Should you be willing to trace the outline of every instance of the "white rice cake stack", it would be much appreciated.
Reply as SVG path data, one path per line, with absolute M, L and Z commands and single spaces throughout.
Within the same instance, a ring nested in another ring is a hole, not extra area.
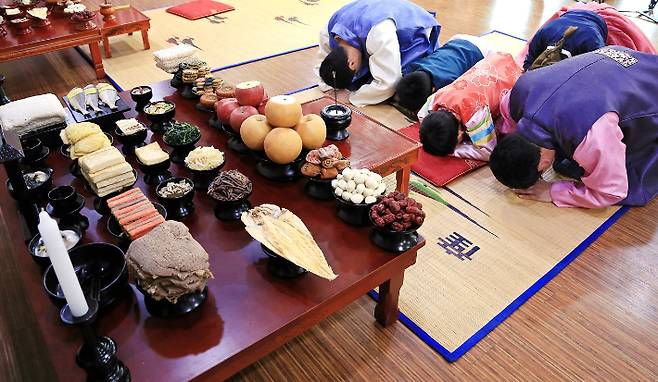
M 81 169 L 81 173 L 88 182 L 95 194 L 101 197 L 108 195 L 121 190 L 128 186 L 132 185 L 136 180 L 132 167 L 126 162 L 125 158 L 117 148 L 110 146 L 84 156 L 78 160 Z
M 0 125 L 4 131 L 13 131 L 20 136 L 33 132 L 42 130 L 47 127 L 65 122 L 66 115 L 63 107 L 56 95 L 48 93 L 17 100 L 4 105 L 0 106 Z

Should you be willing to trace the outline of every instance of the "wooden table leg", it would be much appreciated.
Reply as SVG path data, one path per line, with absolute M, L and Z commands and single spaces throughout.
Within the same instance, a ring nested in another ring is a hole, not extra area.
M 404 277 L 404 269 L 400 274 L 393 277 L 389 280 L 379 286 L 379 299 L 374 312 L 375 318 L 381 325 L 385 327 L 397 321 L 399 315 L 398 302 L 400 289 L 403 283 Z
M 94 42 L 89 44 L 89 48 L 91 53 L 93 63 L 97 78 L 101 79 L 105 77 L 105 73 L 102 61 L 102 56 L 101 54 L 99 42 Z
M 150 44 L 148 36 L 148 29 L 142 29 L 141 31 L 144 49 L 145 50 L 149 50 L 150 48 Z
M 409 191 L 409 184 L 411 171 L 411 167 L 403 167 L 396 172 L 397 186 L 397 190 L 407 195 Z
M 106 58 L 111 58 L 111 50 L 110 46 L 109 39 L 108 37 L 104 37 L 103 40 L 103 46 Z

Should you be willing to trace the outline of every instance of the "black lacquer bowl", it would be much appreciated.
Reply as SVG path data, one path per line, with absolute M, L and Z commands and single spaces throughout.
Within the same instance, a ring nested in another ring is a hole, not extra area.
M 351 225 L 358 226 L 365 226 L 370 224 L 370 220 L 369 214 L 372 204 L 361 203 L 357 204 L 345 200 L 340 197 L 334 195 L 336 202 L 336 209 L 338 217 L 342 220 Z
M 341 104 L 333 104 L 324 107 L 321 111 L 321 117 L 324 121 L 326 125 L 327 133 L 326 139 L 337 141 L 343 140 L 349 137 L 349 132 L 347 129 L 351 123 L 352 119 L 352 110 L 346 106 Z
M 190 215 L 194 210 L 193 198 L 195 193 L 194 184 L 189 178 L 181 177 L 172 177 L 161 182 L 156 188 L 156 194 L 160 203 L 167 209 L 167 215 L 170 219 L 179 220 L 183 219 Z M 177 183 L 181 181 L 185 181 L 193 187 L 188 192 L 180 196 L 172 198 L 165 197 L 160 194 L 160 190 L 168 184 L 171 183 Z
M 29 169 L 23 169 L 22 172 L 23 174 L 38 171 L 42 171 L 47 175 L 47 179 L 42 183 L 32 188 L 28 188 L 27 195 L 16 195 L 14 192 L 14 188 L 12 184 L 8 178 L 6 181 L 6 186 L 10 195 L 15 199 L 45 200 L 49 191 L 52 186 L 52 182 L 53 169 L 45 167 L 32 167 Z
M 387 228 L 377 227 L 370 216 L 370 220 L 374 228 L 371 234 L 371 239 L 374 244 L 383 249 L 389 252 L 398 253 L 404 252 L 414 247 L 419 242 L 418 226 L 402 231 L 395 231 Z
M 41 240 L 41 234 L 37 233 L 30 241 L 28 245 L 29 250 L 33 260 L 44 270 L 51 264 L 50 259 L 47 255 L 43 256 L 39 255 L 37 251 L 39 244 Z M 62 231 L 69 230 L 74 232 L 78 235 L 79 239 L 77 243 L 73 245 L 73 246 L 69 251 L 75 248 L 81 244 L 84 235 L 84 231 L 75 226 L 67 226 L 60 224 L 59 228 L 61 232 Z
M 132 134 L 124 135 L 118 127 L 116 127 L 114 132 L 118 139 L 123 145 L 122 149 L 123 155 L 133 155 L 135 148 L 140 147 L 145 145 L 144 141 L 147 137 L 148 133 L 148 129 L 143 129 L 136 132 Z
M 214 210 L 215 215 L 219 220 L 226 221 L 232 221 L 239 220 L 242 213 L 247 211 L 252 208 L 249 201 L 250 193 L 239 199 L 231 201 L 221 201 L 215 199 L 216 203 Z
M 220 170 L 224 167 L 225 161 L 217 167 L 212 169 L 206 170 L 198 170 L 192 169 L 186 166 L 192 175 L 192 179 L 194 183 L 194 188 L 197 190 L 207 190 L 209 185 L 212 181 L 218 174 Z
M 144 174 L 143 180 L 146 184 L 151 185 L 156 185 L 167 179 L 171 177 L 169 169 L 171 162 L 169 158 L 161 162 L 150 165 L 143 164 L 138 160 L 136 161 L 140 169 Z
M 101 279 L 100 286 L 100 306 L 105 307 L 110 305 L 118 299 L 127 290 L 128 280 L 128 270 L 123 251 L 115 245 L 100 242 L 81 245 L 70 250 L 69 255 L 79 281 L 84 292 L 88 293 L 92 287 L 94 277 L 98 274 Z M 45 270 L 42 281 L 44 287 L 52 302 L 59 307 L 63 306 L 66 302 L 52 265 Z
M 256 167 L 258 173 L 267 179 L 275 181 L 286 182 L 294 181 L 302 176 L 300 171 L 302 163 L 305 157 L 305 153 L 300 154 L 293 162 L 286 164 L 278 164 L 272 161 L 266 156 L 264 152 L 254 152 L 254 156 L 256 156 L 258 160 Z
M 151 99 L 153 94 L 152 92 L 152 88 L 148 86 L 138 86 L 130 90 L 130 94 L 133 101 L 135 101 L 136 105 L 135 109 L 138 113 L 142 113 L 145 106 L 149 103 Z
M 322 179 L 318 176 L 314 177 L 309 177 L 306 184 L 305 183 L 304 192 L 308 195 L 319 200 L 332 200 L 334 197 L 334 190 L 331 184 L 333 179 Z
M 190 141 L 183 144 L 176 144 L 169 142 L 165 139 L 163 139 L 163 142 L 173 149 L 170 155 L 170 160 L 174 163 L 184 163 L 185 158 L 189 153 L 191 151 L 195 148 L 196 143 L 201 139 L 201 133 L 197 137 Z
M 146 117 L 151 123 L 150 130 L 155 133 L 161 133 L 165 131 L 170 127 L 173 122 L 173 119 L 175 115 L 176 107 L 174 103 L 169 101 L 155 101 L 147 104 L 144 108 L 144 113 Z M 161 102 L 166 103 L 171 105 L 174 107 L 172 109 L 163 113 L 149 113 L 149 107 L 155 104 Z
M 144 295 L 144 302 L 147 310 L 151 315 L 164 318 L 180 317 L 193 311 L 200 307 L 207 298 L 208 288 L 204 288 L 202 291 L 184 295 L 178 298 L 176 304 L 172 303 L 165 299 L 160 300 L 156 300 L 139 286 L 139 284 L 136 284 L 137 289 Z
M 268 257 L 267 269 L 270 274 L 278 278 L 288 279 L 300 276 L 308 272 L 307 270 L 278 255 L 261 243 L 261 248 Z

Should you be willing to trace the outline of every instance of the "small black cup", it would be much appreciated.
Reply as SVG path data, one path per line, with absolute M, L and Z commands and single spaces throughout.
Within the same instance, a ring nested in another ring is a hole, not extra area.
M 130 93 L 132 100 L 135 101 L 136 105 L 135 109 L 138 113 L 142 113 L 144 108 L 150 101 L 153 95 L 151 87 L 147 86 L 139 86 L 132 89 Z
M 403 231 L 396 231 L 386 228 L 376 226 L 370 217 L 372 223 L 374 228 L 371 234 L 371 239 L 374 244 L 383 249 L 389 252 L 398 253 L 404 252 L 414 247 L 419 242 L 419 235 L 417 232 L 418 227 L 411 227 L 410 229 Z
M 352 119 L 352 110 L 346 106 L 341 104 L 333 104 L 324 107 L 321 111 L 321 117 L 324 121 L 326 125 L 327 133 L 326 139 L 337 141 L 343 140 L 349 137 L 349 132 L 347 129 L 351 123 Z
M 67 185 L 56 187 L 49 192 L 47 197 L 50 203 L 58 210 L 68 210 L 76 206 L 77 192 L 74 187 Z
M 47 255 L 43 256 L 39 255 L 37 251 L 39 245 L 41 240 L 41 234 L 37 233 L 30 241 L 28 245 L 29 250 L 33 260 L 44 270 L 51 264 L 50 259 Z M 84 231 L 75 226 L 70 226 L 64 225 L 60 223 L 59 227 L 61 231 L 70 230 L 74 232 L 78 235 L 79 239 L 77 243 L 73 245 L 69 251 L 74 248 L 81 244 L 84 235 Z
M 168 217 L 175 220 L 180 220 L 189 216 L 194 210 L 193 198 L 194 196 L 194 183 L 189 178 L 179 177 L 174 177 L 162 181 L 156 188 L 156 192 L 159 202 L 166 208 Z M 171 183 L 177 183 L 183 180 L 192 186 L 191 190 L 183 195 L 173 198 L 164 197 L 160 194 L 160 190 L 168 184 Z

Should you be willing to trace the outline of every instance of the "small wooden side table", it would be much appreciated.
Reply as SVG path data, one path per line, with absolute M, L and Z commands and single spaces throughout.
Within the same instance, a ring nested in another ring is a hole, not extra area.
M 150 28 L 150 18 L 132 6 L 123 8 L 117 7 L 114 20 L 108 21 L 103 20 L 100 14 L 98 16 L 102 37 L 104 51 L 107 58 L 111 58 L 111 50 L 109 41 L 109 37 L 118 35 L 127 34 L 132 35 L 133 32 L 141 31 L 144 48 L 146 50 L 150 49 L 150 44 L 148 36 L 148 31 Z

